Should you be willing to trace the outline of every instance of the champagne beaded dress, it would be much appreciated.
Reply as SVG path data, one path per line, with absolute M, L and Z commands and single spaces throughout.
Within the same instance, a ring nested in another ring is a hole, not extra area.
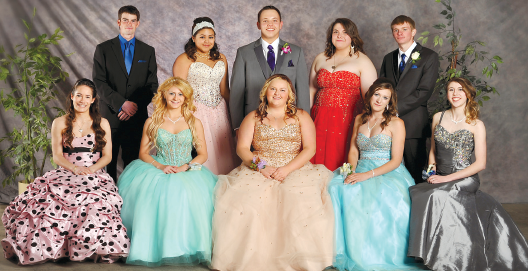
M 300 270 L 321 271 L 332 264 L 333 252 L 333 236 L 334 220 L 331 200 L 326 187 L 333 174 L 322 165 L 313 165 L 309 162 L 301 168 L 290 173 L 283 182 L 265 178 L 260 172 L 254 171 L 242 164 L 228 175 L 219 176 L 219 180 L 215 189 L 215 212 L 213 222 L 213 244 L 214 242 L 212 268 L 224 271 L 233 270 Z M 254 154 L 267 161 L 269 166 L 278 167 L 286 165 L 298 155 L 301 149 L 301 129 L 298 123 L 289 124 L 278 130 L 268 125 L 258 122 L 255 127 L 253 142 Z

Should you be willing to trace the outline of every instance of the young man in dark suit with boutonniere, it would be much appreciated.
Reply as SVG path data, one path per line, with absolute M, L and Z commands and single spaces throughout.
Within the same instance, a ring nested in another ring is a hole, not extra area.
M 310 113 L 310 103 L 308 70 L 302 48 L 287 42 L 279 38 L 279 33 L 283 25 L 280 12 L 275 6 L 265 6 L 259 11 L 257 26 L 261 33 L 261 37 L 256 41 L 244 46 L 238 48 L 236 58 L 233 67 L 231 82 L 229 107 L 231 116 L 232 127 L 237 130 L 245 116 L 252 111 L 258 108 L 260 101 L 259 94 L 266 80 L 271 76 L 275 74 L 284 74 L 291 80 L 294 86 L 296 93 L 297 102 L 296 106 Z
M 117 23 L 120 35 L 97 45 L 94 56 L 93 73 L 93 80 L 101 96 L 100 108 L 102 116 L 108 119 L 111 127 L 112 137 L 112 161 L 107 167 L 108 174 L 117 182 L 117 160 L 120 147 L 122 151 L 122 158 L 125 166 L 138 157 L 143 126 L 147 118 L 147 107 L 158 87 L 157 66 L 154 48 L 135 38 L 135 32 L 140 23 L 140 14 L 135 6 L 124 6 L 119 9 Z
M 409 17 L 404 15 L 400 15 L 393 20 L 391 24 L 392 35 L 397 43 L 399 48 L 386 55 L 383 60 L 380 72 L 380 77 L 387 77 L 395 83 L 397 96 L 397 104 L 399 116 L 405 122 L 406 134 L 406 138 L 404 150 L 404 162 L 406 167 L 410 172 L 416 183 L 423 182 L 421 176 L 421 172 L 427 161 L 426 139 L 430 136 L 431 129 L 429 123 L 427 103 L 433 92 L 438 76 L 439 63 L 438 54 L 432 50 L 422 46 L 414 41 L 414 37 L 417 31 L 415 28 L 415 22 Z

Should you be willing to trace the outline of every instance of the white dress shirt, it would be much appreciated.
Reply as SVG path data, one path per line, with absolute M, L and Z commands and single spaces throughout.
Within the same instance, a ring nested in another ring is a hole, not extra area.
M 417 45 L 416 42 L 413 41 L 413 44 L 404 52 L 399 49 L 398 62 L 398 68 L 400 64 L 402 59 L 401 55 L 405 53 L 406 57 L 406 61 L 405 59 L 406 64 L 409 63 L 409 60 L 411 56 L 411 54 L 414 49 Z
M 268 47 L 270 45 L 274 46 L 273 47 L 273 48 L 275 55 L 275 64 L 276 64 L 278 56 L 279 37 L 275 41 L 270 44 L 268 43 L 263 39 L 261 39 L 262 41 L 262 46 L 265 59 L 267 60 L 267 55 L 269 50 Z

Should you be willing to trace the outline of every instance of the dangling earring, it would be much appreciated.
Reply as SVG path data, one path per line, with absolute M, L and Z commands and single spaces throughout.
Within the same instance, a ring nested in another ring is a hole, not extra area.
M 387 104 L 386 109 L 388 112 L 389 108 L 389 105 Z
M 351 45 L 350 50 L 349 56 L 352 56 L 353 54 L 354 49 L 354 45 Z

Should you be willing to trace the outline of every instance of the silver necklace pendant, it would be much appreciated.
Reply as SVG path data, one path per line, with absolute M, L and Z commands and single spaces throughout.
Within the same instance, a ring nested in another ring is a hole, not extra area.
M 452 118 L 451 120 L 454 124 L 455 122 L 455 125 L 465 120 L 467 118 L 464 117 L 463 119 L 456 121 Z
M 78 130 L 82 135 L 83 130 L 84 129 L 80 129 Z
M 174 124 L 179 121 L 182 117 L 184 115 L 180 115 L 180 117 L 176 120 L 175 121 L 170 118 L 169 116 L 166 116 L 168 120 L 169 120 Z
M 369 130 L 369 134 L 370 134 L 372 129 L 374 128 L 378 121 L 377 119 L 376 121 L 372 127 L 369 126 L 369 121 L 367 121 L 367 129 Z

